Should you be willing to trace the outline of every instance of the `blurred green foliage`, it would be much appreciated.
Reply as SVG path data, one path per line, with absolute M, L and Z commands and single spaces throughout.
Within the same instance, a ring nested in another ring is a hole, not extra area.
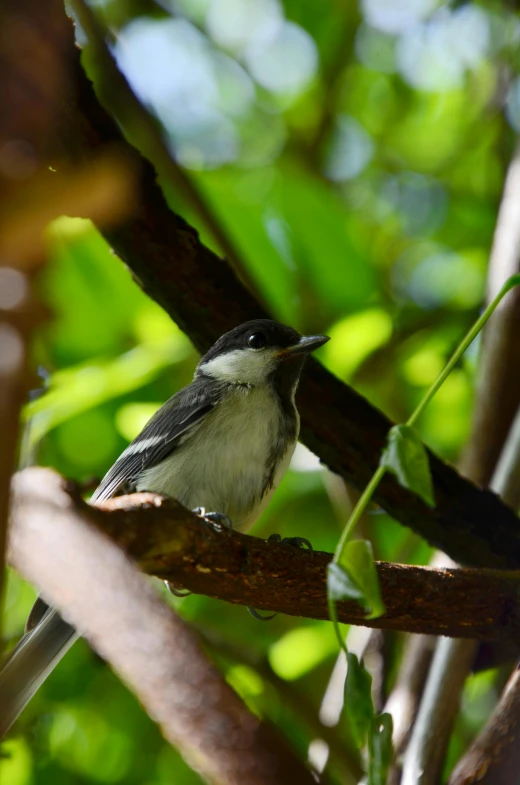
M 488 256 L 504 174 L 520 123 L 520 89 L 517 46 L 520 24 L 516 15 L 495 3 L 442 3 L 435 0 L 363 0 L 360 6 L 335 0 L 318 3 L 284 0 L 98 0 L 91 3 L 114 35 L 116 56 L 138 93 L 160 120 L 173 150 L 241 251 L 243 260 L 273 315 L 304 331 L 328 332 L 333 338 L 319 353 L 322 362 L 396 420 L 404 421 L 477 314 L 483 300 Z M 141 291 L 95 229 L 86 221 L 64 217 L 48 228 L 49 263 L 39 283 L 54 316 L 34 342 L 33 356 L 43 381 L 27 406 L 20 465 L 47 464 L 80 482 L 101 477 L 154 410 L 176 390 L 189 382 L 198 357 L 187 339 Z M 199 782 L 107 666 L 80 641 L 47 681 L 14 728 L 0 764 L 1 781 L 14 785 L 117 783 L 194 785 Z M 278 616 L 271 624 L 259 624 L 241 608 L 194 595 L 172 603 L 206 635 L 210 653 L 252 710 L 274 722 L 305 759 L 310 742 L 320 737 L 316 717 L 337 651 L 330 625 Z M 255 533 L 308 536 L 316 549 L 333 550 L 355 498 L 302 447 Z M 477 349 L 475 345 L 441 390 L 417 426 L 422 438 L 446 459 L 456 460 L 468 434 L 474 390 Z M 431 548 L 379 511 L 365 515 L 362 534 L 373 542 L 375 557 L 425 564 Z M 483 724 L 496 690 L 494 673 L 470 680 L 451 754 L 459 753 Z M 10 574 L 4 631 L 12 642 L 21 634 L 35 591 Z M 203 227 L 178 193 L 165 183 L 169 201 L 211 241 Z M 387 640 L 391 663 L 381 689 L 388 691 L 402 646 L 394 635 Z M 335 731 L 339 747 L 356 756 L 345 721 Z M 344 762 L 330 749 L 331 780 L 343 781 Z

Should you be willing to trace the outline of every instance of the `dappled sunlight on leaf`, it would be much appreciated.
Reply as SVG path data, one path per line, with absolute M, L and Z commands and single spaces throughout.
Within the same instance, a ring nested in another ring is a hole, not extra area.
M 163 370 L 181 362 L 189 356 L 189 348 L 185 341 L 180 341 L 175 337 L 168 337 L 160 343 L 146 344 L 138 346 L 117 358 L 98 365 L 87 365 L 69 369 L 57 373 L 52 377 L 49 391 L 26 407 L 25 418 L 31 421 L 31 439 L 37 442 L 51 429 L 73 417 L 105 402 L 126 394 L 141 387 L 158 376 Z
M 332 339 L 323 349 L 322 353 L 326 365 L 334 372 L 342 378 L 349 378 L 360 364 L 373 352 L 385 344 L 390 338 L 393 329 L 391 317 L 386 311 L 378 308 L 371 308 L 343 319 L 327 330 Z
M 335 637 L 330 624 L 323 623 L 312 626 L 304 626 L 291 630 L 281 637 L 270 647 L 268 655 L 271 666 L 280 677 L 287 680 L 294 680 L 300 678 L 319 665 L 324 660 L 334 655 L 337 649 Z

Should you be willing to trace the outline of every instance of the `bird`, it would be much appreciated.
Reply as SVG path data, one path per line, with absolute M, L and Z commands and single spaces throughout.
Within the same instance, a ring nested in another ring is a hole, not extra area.
M 324 335 L 302 335 L 292 328 L 270 319 L 256 319 L 241 324 L 220 337 L 198 363 L 192 382 L 164 403 L 111 467 L 90 499 L 92 505 L 123 493 L 146 491 L 173 497 L 186 507 L 203 512 L 207 517 L 225 521 L 240 532 L 248 531 L 263 511 L 289 465 L 299 437 L 300 420 L 295 401 L 295 395 L 306 356 L 330 339 Z M 39 597 L 28 618 L 25 634 L 0 668 L 0 737 L 8 730 L 40 686 L 80 634 Z

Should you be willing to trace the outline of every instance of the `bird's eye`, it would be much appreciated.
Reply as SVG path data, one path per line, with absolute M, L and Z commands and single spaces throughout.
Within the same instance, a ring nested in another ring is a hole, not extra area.
M 249 347 L 253 349 L 260 349 L 266 345 L 267 339 L 264 333 L 260 332 L 256 332 L 249 336 L 247 342 Z

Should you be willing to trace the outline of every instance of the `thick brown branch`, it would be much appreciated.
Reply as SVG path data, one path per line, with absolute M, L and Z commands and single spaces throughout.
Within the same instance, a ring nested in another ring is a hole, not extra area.
M 78 101 L 65 107 L 59 131 L 65 152 L 75 160 L 89 160 L 108 144 L 121 146 L 141 167 L 140 208 L 131 221 L 106 236 L 148 294 L 160 304 L 190 336 L 199 349 L 204 350 L 222 333 L 244 320 L 264 315 L 260 306 L 238 281 L 228 264 L 213 253 L 200 242 L 196 231 L 179 216 L 170 211 L 157 182 L 154 168 L 124 141 L 118 128 L 98 102 L 91 84 L 81 68 L 78 52 L 74 73 Z M 517 517 L 490 492 L 481 490 L 459 476 L 455 469 L 430 453 L 437 505 L 433 511 L 389 477 L 384 480 L 377 493 L 377 500 L 389 513 L 459 561 L 469 565 L 513 568 L 520 565 L 520 530 Z M 315 362 L 310 362 L 297 395 L 302 419 L 302 440 L 332 469 L 359 488 L 363 488 L 376 468 L 390 423 L 388 419 L 354 391 L 342 383 Z
M 331 554 L 301 550 L 288 545 L 276 545 L 254 537 L 227 530 L 217 531 L 173 500 L 150 494 L 138 494 L 109 500 L 98 507 L 91 507 L 80 499 L 74 487 L 60 481 L 78 513 L 119 544 L 147 573 L 175 582 L 197 593 L 257 608 L 310 618 L 327 619 L 326 568 L 332 558 Z M 386 629 L 451 636 L 495 640 L 520 640 L 520 609 L 517 599 L 520 583 L 520 574 L 498 570 L 432 569 L 379 562 L 378 570 L 387 613 L 379 619 L 367 620 L 362 608 L 355 602 L 338 603 L 340 621 Z M 24 494 L 43 483 L 41 477 L 48 477 L 48 485 L 56 487 L 57 475 L 46 469 L 29 469 L 22 472 Z M 14 524 L 16 530 L 17 518 L 15 509 Z
M 449 778 L 448 785 L 509 785 L 513 785 L 518 782 L 520 767 L 520 747 L 518 740 L 520 733 L 520 671 L 517 667 L 513 673 L 496 708 L 484 729 L 455 768 Z
M 88 524 L 94 510 L 83 504 L 77 504 L 58 475 L 44 469 L 31 469 L 15 478 L 13 520 L 9 543 L 11 559 L 24 576 L 40 586 L 44 595 L 92 644 L 109 662 L 140 699 L 150 716 L 158 722 L 166 738 L 178 747 L 190 763 L 210 783 L 232 785 L 310 785 L 314 780 L 304 766 L 268 724 L 261 721 L 249 711 L 202 652 L 196 634 L 158 598 L 152 588 L 118 547 Z

